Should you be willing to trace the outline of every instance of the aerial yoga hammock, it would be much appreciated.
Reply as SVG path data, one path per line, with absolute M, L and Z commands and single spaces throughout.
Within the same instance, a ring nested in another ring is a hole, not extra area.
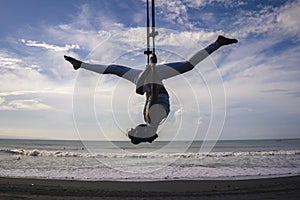
M 155 6 L 154 0 L 151 1 L 152 13 L 152 27 L 150 27 L 149 7 L 149 0 L 147 0 L 147 50 L 143 53 L 147 55 L 147 65 L 145 70 L 139 70 L 124 66 L 111 64 L 113 65 L 89 64 L 65 55 L 64 58 L 72 64 L 74 69 L 76 70 L 80 68 L 92 71 L 101 74 L 111 74 L 116 75 L 129 81 L 136 85 L 136 92 L 137 94 L 146 96 L 146 101 L 143 114 L 144 116 L 145 124 L 141 124 L 127 132 L 128 136 L 133 144 L 138 144 L 142 142 L 153 142 L 158 136 L 156 133 L 161 122 L 167 117 L 170 112 L 170 106 L 169 95 L 166 88 L 164 86 L 163 81 L 167 79 L 190 71 L 199 63 L 219 48 L 225 45 L 233 44 L 239 42 L 235 39 L 230 39 L 223 36 L 218 36 L 217 40 L 209 45 L 205 48 L 198 51 L 192 57 L 186 61 L 162 64 L 157 64 L 157 57 L 155 53 L 155 38 L 158 34 L 155 30 Z M 152 40 L 152 49 L 150 48 L 151 38 Z

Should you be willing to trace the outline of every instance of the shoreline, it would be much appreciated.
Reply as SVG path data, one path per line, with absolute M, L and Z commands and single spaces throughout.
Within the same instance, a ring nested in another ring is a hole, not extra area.
M 291 176 L 271 178 L 250 179 L 236 180 L 175 180 L 153 181 L 90 181 L 68 180 L 38 179 L 16 178 L 10 178 L 0 177 L 0 199 L 87 199 L 141 199 L 200 199 L 242 199 L 246 200 L 251 199 L 300 199 L 300 175 L 296 176 Z
M 35 180 L 39 180 L 60 181 L 67 181 L 88 182 L 130 182 L 141 183 L 154 182 L 152 183 L 158 182 L 187 181 L 203 181 L 201 182 L 208 181 L 243 181 L 250 180 L 271 179 L 275 179 L 282 178 L 295 177 L 299 176 L 300 178 L 300 174 L 279 174 L 277 175 L 250 175 L 246 176 L 220 177 L 211 177 L 193 178 L 187 179 L 189 178 L 172 177 L 174 178 L 155 178 L 133 179 L 127 178 L 121 179 L 115 178 L 117 179 L 83 179 L 71 177 L 61 178 L 56 178 L 34 177 L 13 177 L 15 176 L 7 177 L 1 177 L 0 175 L 0 179 L 18 179 Z

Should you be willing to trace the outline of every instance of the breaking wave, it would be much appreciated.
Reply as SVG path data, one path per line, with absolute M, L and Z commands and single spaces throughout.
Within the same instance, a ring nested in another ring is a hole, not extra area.
M 238 152 L 221 152 L 199 153 L 129 153 L 131 152 L 123 153 L 98 153 L 78 152 L 56 151 L 39 150 L 35 149 L 31 150 L 21 149 L 0 149 L 0 152 L 10 154 L 22 156 L 28 156 L 51 157 L 74 157 L 97 158 L 192 158 L 215 157 L 232 157 L 255 156 L 269 156 L 292 155 L 300 155 L 300 150 L 292 150 L 270 151 L 260 151 Z

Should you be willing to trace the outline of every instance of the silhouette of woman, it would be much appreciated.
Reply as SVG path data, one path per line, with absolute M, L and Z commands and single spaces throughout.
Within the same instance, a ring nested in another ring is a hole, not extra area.
M 143 114 L 146 124 L 142 124 L 128 131 L 128 136 L 133 144 L 138 144 L 142 142 L 153 142 L 158 136 L 156 132 L 160 123 L 168 116 L 170 109 L 169 95 L 163 83 L 163 80 L 185 73 L 191 70 L 199 63 L 219 48 L 225 45 L 233 44 L 239 42 L 235 39 L 230 39 L 223 36 L 219 36 L 216 41 L 205 48 L 197 52 L 187 61 L 162 64 L 157 64 L 157 58 L 155 54 L 152 54 L 150 58 L 150 63 L 145 70 L 141 70 L 119 65 L 103 65 L 86 63 L 65 55 L 64 58 L 72 64 L 75 70 L 81 68 L 101 74 L 112 74 L 123 78 L 135 84 L 136 86 L 136 93 L 142 95 L 146 95 L 146 101 Z M 154 96 L 150 93 L 154 90 L 150 89 L 154 85 L 156 85 L 157 94 Z

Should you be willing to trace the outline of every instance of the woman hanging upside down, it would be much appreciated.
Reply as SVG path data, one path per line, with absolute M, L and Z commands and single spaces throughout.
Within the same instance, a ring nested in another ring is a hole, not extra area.
M 113 74 L 123 78 L 135 84 L 136 86 L 136 93 L 146 96 L 146 101 L 144 109 L 144 119 L 146 123 L 133 128 L 128 132 L 128 136 L 133 144 L 138 144 L 142 142 L 153 142 L 158 136 L 156 132 L 160 124 L 168 115 L 170 111 L 169 95 L 162 81 L 175 76 L 182 74 L 191 70 L 199 63 L 219 48 L 225 45 L 233 44 L 239 42 L 235 39 L 230 39 L 223 36 L 219 36 L 216 41 L 205 48 L 199 51 L 187 61 L 183 62 L 170 63 L 157 65 L 157 58 L 155 54 L 152 54 L 150 58 L 150 63 L 144 71 L 123 66 L 117 65 L 98 65 L 85 63 L 68 56 L 64 56 L 65 60 L 70 62 L 75 70 L 81 68 L 103 74 Z M 153 86 L 155 86 L 156 90 L 153 90 Z

